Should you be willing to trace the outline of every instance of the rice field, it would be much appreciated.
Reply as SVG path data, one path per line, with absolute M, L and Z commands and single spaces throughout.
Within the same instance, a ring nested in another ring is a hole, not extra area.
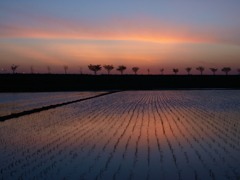
M 168 180 L 175 179 L 183 180 L 187 179 L 204 180 L 225 180 L 240 179 L 240 90 L 195 90 L 193 91 L 124 91 L 95 98 L 12 119 L 0 123 L 0 179 L 105 179 L 137 179 L 164 179 Z
M 53 92 L 33 93 L 1 93 L 0 96 L 0 116 L 4 116 L 9 115 L 14 113 L 18 113 L 20 112 L 42 107 L 54 104 L 57 104 L 67 102 L 85 98 L 100 94 L 105 92 L 86 92 L 82 91 L 84 92 Z

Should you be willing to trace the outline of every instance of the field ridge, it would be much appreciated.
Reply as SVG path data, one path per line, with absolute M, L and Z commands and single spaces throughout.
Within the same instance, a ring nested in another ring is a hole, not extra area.
M 0 82 L 1 80 L 0 92 L 39 92 L 62 91 L 79 91 L 86 90 L 84 91 L 101 90 L 142 90 L 165 89 L 190 89 L 213 88 L 223 88 L 240 89 L 240 75 L 172 75 L 97 75 L 63 74 L 0 74 Z
M 109 92 L 103 93 L 89 97 L 85 98 L 83 98 L 76 100 L 66 102 L 55 104 L 50 105 L 37 108 L 32 109 L 30 110 L 26 110 L 21 112 L 15 113 L 9 114 L 11 115 L 0 116 L 0 121 L 2 122 L 6 120 L 8 120 L 14 118 L 20 117 L 26 115 L 28 115 L 39 112 L 46 110 L 52 109 L 58 107 L 70 104 L 83 101 L 99 97 L 110 94 L 118 92 L 121 92 L 119 91 L 111 91 Z

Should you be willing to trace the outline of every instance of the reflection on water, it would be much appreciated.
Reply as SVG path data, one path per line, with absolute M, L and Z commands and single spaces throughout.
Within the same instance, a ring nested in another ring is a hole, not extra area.
M 43 92 L 41 93 L 0 93 L 0 116 L 4 116 L 9 115 L 14 113 L 18 113 L 23 111 L 30 110 L 35 108 L 39 108 L 45 106 L 76 100 L 85 98 L 99 94 L 104 93 L 102 92 Z
M 7 179 L 11 178 L 36 179 L 132 179 L 238 179 L 240 175 L 240 159 L 239 155 L 240 145 L 240 127 L 239 123 L 240 107 L 240 91 L 136 91 L 125 91 L 73 104 L 10 120 L 0 123 L 0 178 Z

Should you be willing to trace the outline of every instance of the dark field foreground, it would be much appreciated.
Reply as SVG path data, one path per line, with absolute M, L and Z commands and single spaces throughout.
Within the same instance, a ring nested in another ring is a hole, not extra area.
M 0 87 L 0 92 L 22 92 L 26 91 L 30 92 L 43 91 L 68 91 L 91 90 L 108 90 L 110 89 L 115 90 L 136 89 L 140 90 L 157 89 L 166 89 L 189 88 L 227 88 L 240 89 L 240 75 L 201 75 L 135 75 L 82 75 L 70 74 L 66 75 L 60 74 L 1 74 L 0 77 L 1 86 Z
M 73 103 L 5 121 L 0 123 L 0 180 L 34 180 L 52 179 L 67 180 L 156 180 L 240 180 L 240 124 L 239 120 L 240 112 L 240 90 L 216 90 L 174 91 L 155 91 L 124 91 Z M 50 95 L 48 99 L 55 103 L 54 96 Z

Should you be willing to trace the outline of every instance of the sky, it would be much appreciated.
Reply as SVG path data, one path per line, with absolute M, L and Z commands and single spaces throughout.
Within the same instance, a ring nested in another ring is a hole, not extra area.
M 179 68 L 179 74 L 186 74 L 185 67 L 192 67 L 192 74 L 198 74 L 196 67 L 201 66 L 205 67 L 205 74 L 211 74 L 210 67 L 218 68 L 217 74 L 221 74 L 221 67 L 230 66 L 234 75 L 240 67 L 240 0 L 234 0 L 123 0 L 119 1 L 107 0 L 96 1 L 90 0 L 43 0 L 39 1 L 31 0 L 0 0 L 0 63 L 1 73 L 10 73 L 12 64 L 20 65 L 15 72 L 24 73 L 29 73 L 32 65 L 35 73 L 48 73 L 47 66 L 51 67 L 52 73 L 64 73 L 64 66 L 68 66 L 68 73 L 80 73 L 80 69 L 84 73 L 91 73 L 88 69 L 88 64 L 112 65 L 116 67 L 123 64 L 127 67 L 126 74 L 133 74 L 132 67 L 140 67 L 138 74 L 147 74 L 147 68 L 151 74 L 160 74 L 159 69 L 164 68 L 164 74 L 172 74 L 172 68 Z M 111 74 L 120 74 L 116 70 L 112 70 Z M 99 74 L 108 73 L 103 69 Z

